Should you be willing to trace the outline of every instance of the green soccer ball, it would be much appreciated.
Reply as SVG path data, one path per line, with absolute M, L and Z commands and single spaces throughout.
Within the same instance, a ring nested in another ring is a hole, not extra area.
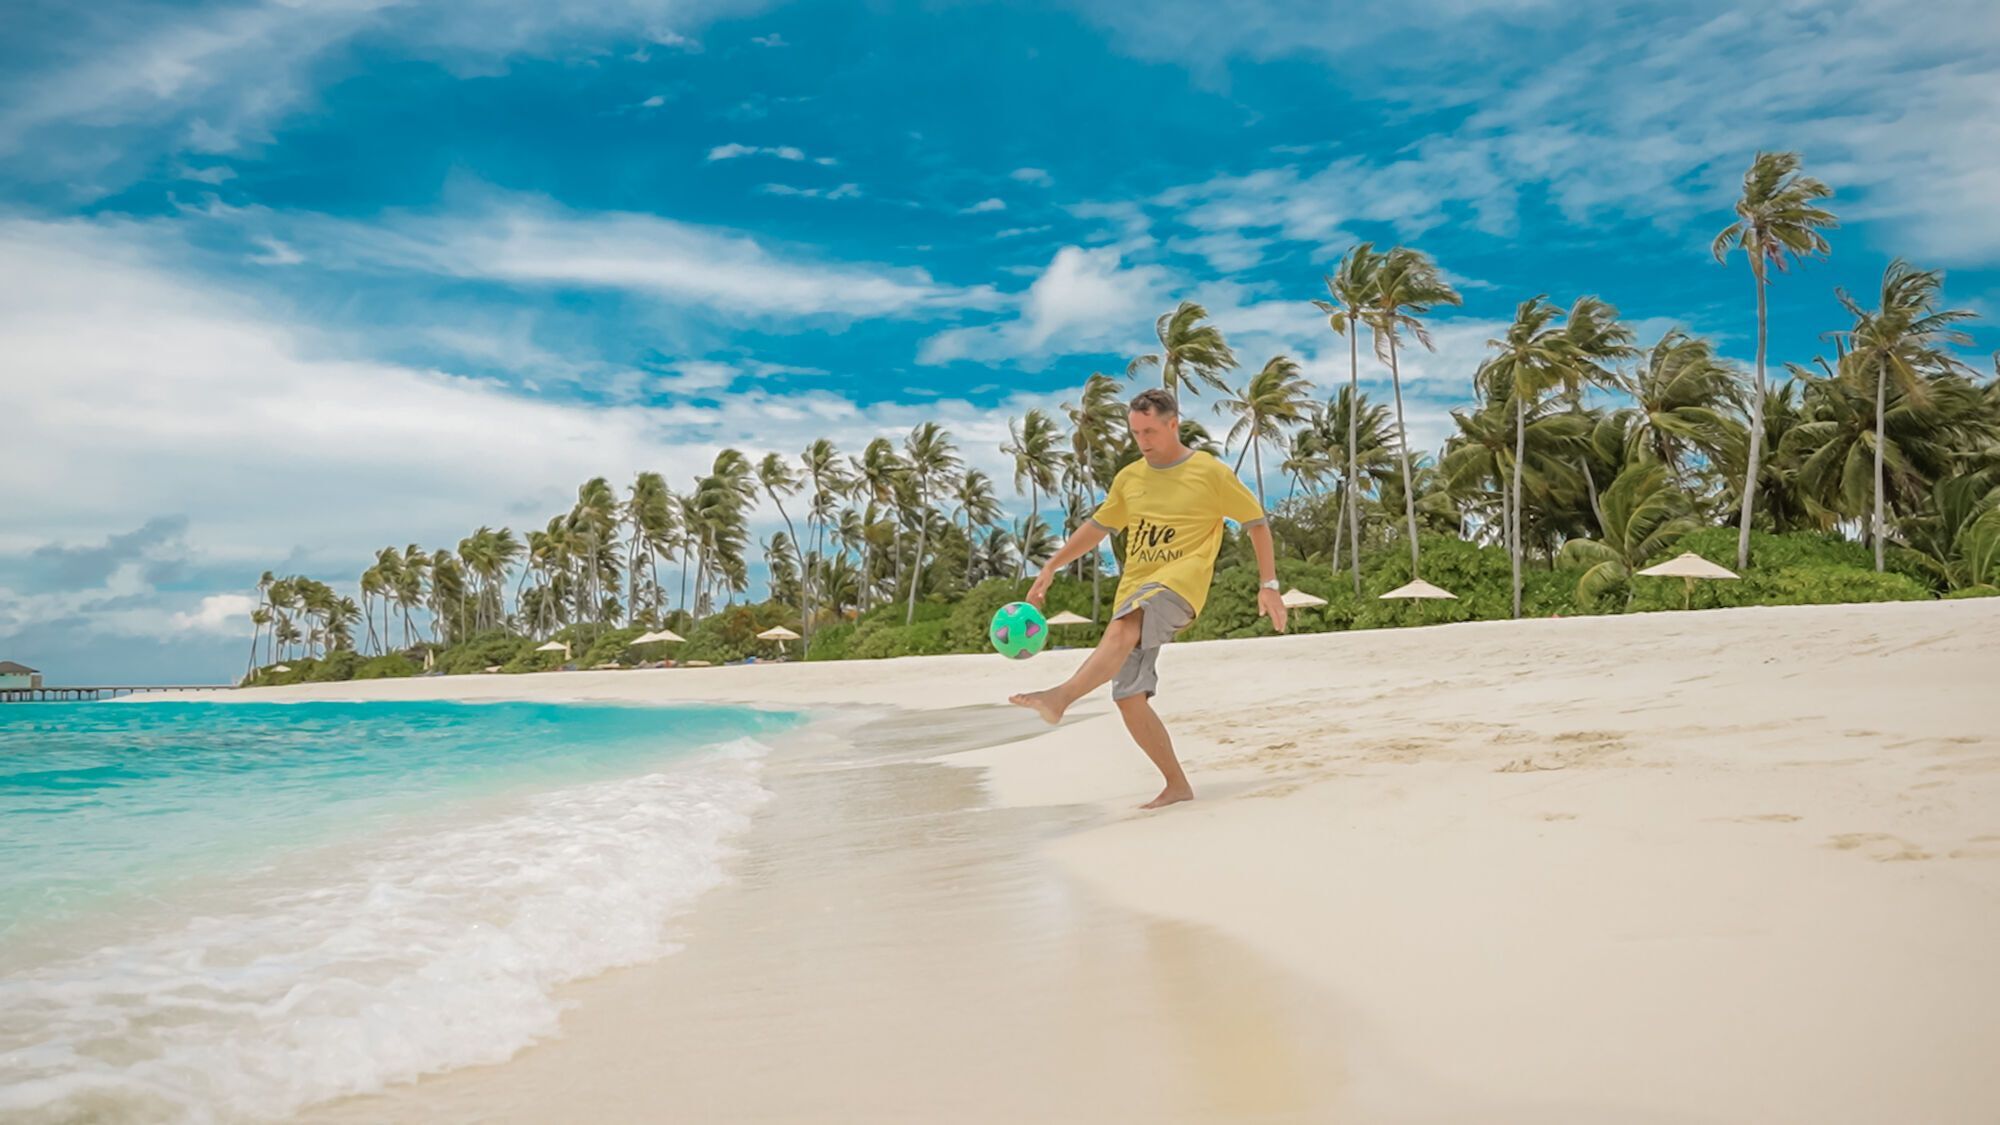
M 1025 602 L 1011 602 L 995 612 L 989 628 L 989 639 L 997 652 L 1010 659 L 1026 659 L 1042 651 L 1046 646 L 1048 639 L 1048 624 L 1043 614 L 1032 604 Z

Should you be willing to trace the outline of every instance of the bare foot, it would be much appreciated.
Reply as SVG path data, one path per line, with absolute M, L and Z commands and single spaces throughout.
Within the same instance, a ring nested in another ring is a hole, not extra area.
M 1173 804 L 1192 800 L 1194 796 L 1191 787 L 1184 785 L 1176 787 L 1169 785 L 1155 799 L 1138 807 L 1142 809 L 1154 809 Z
M 1009 697 L 1009 701 L 1015 705 L 1035 710 L 1050 726 L 1059 723 L 1067 707 L 1058 699 L 1053 688 L 1043 691 L 1026 693 L 1018 693 Z

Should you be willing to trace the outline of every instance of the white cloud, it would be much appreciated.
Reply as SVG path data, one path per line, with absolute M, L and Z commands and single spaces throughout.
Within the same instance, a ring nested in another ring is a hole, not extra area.
M 1131 345 L 1165 298 L 1170 276 L 1163 268 L 1152 265 L 1125 266 L 1115 248 L 1065 246 L 1058 251 L 1041 274 L 1017 300 L 1015 317 L 989 325 L 951 329 L 926 339 L 919 351 L 919 363 L 943 363 L 958 360 L 1030 359 Z
M 1757 148 L 1800 149 L 1810 171 L 1836 188 L 1835 210 L 1848 222 L 1878 222 L 1881 247 L 1934 263 L 1987 263 L 2000 252 L 2000 94 L 2000 24 L 1988 0 L 1841 0 L 1828 4 L 1735 5 L 1712 2 L 1605 7 L 1558 26 L 1542 19 L 1543 0 L 1463 0 L 1407 5 L 1367 21 L 1306 19 L 1288 2 L 1168 5 L 1165 10 L 1086 2 L 1092 15 L 1116 28 L 1119 47 L 1150 57 L 1177 58 L 1212 76 L 1232 57 L 1324 53 L 1375 101 L 1399 105 L 1416 118 L 1434 112 L 1454 123 L 1383 160 L 1346 157 L 1221 176 L 1180 193 L 1189 224 L 1208 232 L 1271 226 L 1287 238 L 1326 243 L 1350 220 L 1385 222 L 1412 238 L 1449 220 L 1499 234 L 1511 233 L 1526 190 L 1540 192 L 1570 221 L 1633 215 L 1665 226 L 1724 222 L 1743 169 Z M 1415 54 L 1383 45 L 1424 41 L 1430 49 Z
M 1043 186 L 1050 186 L 1053 181 L 1052 176 L 1045 170 L 1039 168 L 1023 167 L 1013 171 L 1009 176 L 1015 181 Z
M 761 186 L 760 190 L 768 194 L 807 198 L 822 198 L 830 200 L 838 200 L 858 197 L 863 193 L 857 183 L 844 183 L 831 188 L 803 188 L 791 185 L 775 183 L 768 183 Z
M 1262 262 L 1264 249 L 1271 244 L 1271 240 L 1247 237 L 1233 231 L 1224 230 L 1193 237 L 1170 239 L 1165 246 L 1173 252 L 1203 257 L 1216 269 L 1224 273 L 1235 273 L 1250 269 Z
M 312 100 L 315 79 L 360 36 L 392 41 L 405 56 L 436 61 L 463 75 L 497 73 L 512 57 L 552 54 L 612 33 L 643 31 L 655 45 L 699 49 L 687 36 L 657 27 L 659 0 L 584 0 L 556 5 L 520 0 L 472 0 L 443 6 L 406 0 L 248 0 L 223 7 L 127 6 L 104 7 L 50 46 L 56 61 L 44 67 L 15 67 L 0 84 L 0 157 L 18 174 L 45 180 L 115 179 L 114 171 L 135 172 L 163 148 L 227 153 L 267 139 L 274 124 Z M 693 0 L 673 5 L 676 19 L 690 23 L 756 10 L 765 0 Z M 87 132 L 90 144 L 44 144 L 68 131 Z
M 790 162 L 802 162 L 808 159 L 803 150 L 794 146 L 755 146 L 736 143 L 728 143 L 711 148 L 706 158 L 711 163 L 751 156 L 766 156 Z M 812 161 L 826 166 L 837 162 L 830 157 L 817 157 Z
M 108 543 L 62 553 L 75 588 L 40 592 L 0 589 L 0 637 L 74 620 L 76 631 L 148 637 L 241 628 L 239 597 L 263 568 L 302 568 L 352 594 L 352 576 L 384 542 L 448 545 L 479 524 L 533 525 L 569 505 L 578 482 L 601 474 L 622 485 L 639 469 L 660 470 L 678 488 L 728 446 L 794 454 L 822 435 L 853 451 L 878 434 L 899 438 L 921 420 L 946 423 L 971 462 L 1000 473 L 1007 418 L 1050 395 L 979 407 L 955 399 L 863 406 L 819 388 L 780 393 L 739 382 L 746 377 L 786 382 L 824 372 L 748 359 L 684 361 L 642 391 L 730 387 L 713 405 L 598 405 L 533 397 L 487 380 L 333 353 L 340 338 L 283 320 L 246 298 L 169 267 L 186 249 L 153 224 L 0 220 L 0 383 L 14 425 L 0 446 L 0 478 L 9 481 L 8 519 L 0 526 L 0 588 L 11 564 L 52 543 Z M 167 588 L 149 574 L 187 558 L 208 578 Z M 147 536 L 129 532 L 162 513 L 181 513 Z M 776 525 L 775 513 L 759 512 L 759 534 Z
M 752 37 L 750 41 L 755 44 L 769 48 L 789 46 L 779 33 L 774 32 L 768 35 Z
M 215 165 L 203 168 L 197 168 L 183 164 L 176 167 L 176 176 L 181 179 L 215 185 L 219 185 L 236 177 L 237 173 L 231 168 L 225 165 Z
M 263 253 L 251 256 L 249 260 L 257 264 L 270 265 L 294 265 L 305 261 L 304 257 L 292 247 L 275 238 L 266 236 L 255 239 L 256 243 L 264 249 Z
M 250 596 L 239 594 L 205 595 L 194 612 L 175 612 L 170 619 L 173 627 L 181 631 L 213 633 L 240 636 L 246 633 L 250 625 L 250 615 L 258 606 L 257 600 Z
M 974 214 L 996 212 L 1006 210 L 1006 205 L 1004 201 L 996 197 L 990 197 L 962 209 L 961 214 Z
M 440 215 L 396 215 L 378 225 L 249 209 L 227 212 L 235 223 L 266 223 L 315 262 L 333 268 L 388 269 L 527 285 L 628 290 L 678 305 L 693 305 L 735 315 L 937 316 L 968 308 L 992 307 L 997 298 L 987 287 L 961 288 L 938 283 L 925 270 L 819 260 L 809 253 L 776 250 L 748 235 L 642 214 L 611 212 L 581 214 L 529 197 L 492 195 L 463 211 Z M 842 185 L 827 195 L 841 199 L 858 191 Z
M 1026 227 L 1008 228 L 995 232 L 993 237 L 997 239 L 1009 238 L 1034 234 L 1045 232 L 1052 229 L 1048 224 Z
M 665 104 L 666 98 L 662 95 L 655 94 L 643 100 L 640 104 L 642 108 L 658 108 Z

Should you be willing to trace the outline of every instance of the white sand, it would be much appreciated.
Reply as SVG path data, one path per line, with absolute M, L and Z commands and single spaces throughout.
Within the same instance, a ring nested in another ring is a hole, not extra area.
M 794 1040 L 793 1059 L 813 1058 L 811 1027 L 836 1065 L 789 1071 L 824 1096 L 730 1098 L 720 1084 L 697 1119 L 1113 1120 L 1179 1106 L 1178 1119 L 1521 1121 L 2000 1121 L 2000 639 L 2000 600 L 1587 618 L 1180 645 L 1163 654 L 1161 709 L 1201 799 L 1156 813 L 1133 810 L 1159 783 L 1101 695 L 1052 732 L 944 760 L 983 768 L 985 813 L 976 797 L 925 807 L 926 823 L 966 847 L 1001 823 L 1028 854 L 983 854 L 904 871 L 837 849 L 838 816 L 799 839 L 753 838 L 744 882 L 695 911 L 687 952 L 581 999 L 561 1043 L 531 1049 L 511 1064 L 422 1083 L 393 1102 L 407 1118 L 489 1115 L 495 1104 L 532 1120 L 523 1091 L 589 1090 L 602 1119 L 644 1119 L 667 1072 L 563 1048 L 569 1041 L 613 1043 L 672 1022 L 681 1052 L 741 1061 Z M 1020 664 L 987 657 L 383 682 L 241 693 L 236 698 L 579 698 L 880 705 L 927 712 L 991 702 L 1070 671 L 1082 654 L 1065 651 Z M 755 981 L 813 878 L 839 880 L 850 861 L 873 888 L 856 921 L 837 926 L 781 1003 L 756 986 L 717 1000 L 714 981 Z M 1064 1067 L 1032 1090 L 974 1069 L 967 1047 L 939 1029 L 987 1029 L 986 1045 L 1030 1074 L 1076 1056 L 1019 1039 L 1074 1045 L 1117 1028 L 1150 1029 L 1165 1093 L 1119 1100 L 1149 1073 L 1124 1062 Z M 1135 979 L 1091 938 L 1148 933 L 1133 917 L 1178 921 L 1192 946 Z M 895 783 L 904 819 L 914 794 L 907 764 L 849 771 L 861 787 L 794 803 L 838 810 Z M 1202 1003 L 1127 1002 L 1166 979 L 1214 987 Z M 1269 973 L 1290 974 L 1285 1017 L 1242 997 L 1270 990 Z M 964 970 L 989 982 L 939 1008 L 939 983 Z M 1071 877 L 1095 891 L 1086 906 L 1050 911 Z M 916 1058 L 900 1077 L 868 1062 Z

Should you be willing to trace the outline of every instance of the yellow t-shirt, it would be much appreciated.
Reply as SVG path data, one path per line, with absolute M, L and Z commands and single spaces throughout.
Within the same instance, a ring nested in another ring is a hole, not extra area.
M 1223 540 L 1223 520 L 1228 519 L 1249 527 L 1266 519 L 1259 501 L 1234 473 L 1210 453 L 1196 451 L 1171 467 L 1158 468 L 1141 458 L 1118 472 L 1104 502 L 1090 519 L 1103 530 L 1128 532 L 1123 572 L 1115 598 L 1119 604 L 1143 585 L 1158 582 L 1182 597 L 1199 614 L 1212 582 L 1214 563 Z

